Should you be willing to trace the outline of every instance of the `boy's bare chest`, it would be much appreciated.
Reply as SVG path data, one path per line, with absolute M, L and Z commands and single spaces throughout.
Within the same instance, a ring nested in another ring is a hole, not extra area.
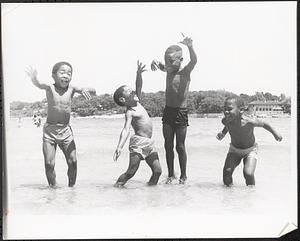
M 69 89 L 65 91 L 57 90 L 55 88 L 51 88 L 51 90 L 47 94 L 47 98 L 51 101 L 56 104 L 70 104 L 72 97 L 72 89 L 69 88 Z
M 132 117 L 133 115 L 133 118 L 139 119 L 141 118 L 148 117 L 148 114 L 146 110 L 144 109 L 139 109 L 134 111 Z
M 180 74 L 172 75 L 168 75 L 167 78 L 166 91 L 169 92 L 174 92 L 175 90 L 176 94 L 178 91 L 185 91 L 188 87 L 188 80 L 187 76 L 186 76 L 182 73 Z
M 242 136 L 247 135 L 253 131 L 253 127 L 248 123 L 241 123 L 237 124 L 228 124 L 227 127 L 229 131 L 229 133 L 234 135 L 237 136 Z
M 146 110 L 142 107 L 137 107 L 139 108 L 134 108 L 133 115 L 132 113 L 133 121 L 135 122 L 144 121 L 149 119 L 149 116 Z

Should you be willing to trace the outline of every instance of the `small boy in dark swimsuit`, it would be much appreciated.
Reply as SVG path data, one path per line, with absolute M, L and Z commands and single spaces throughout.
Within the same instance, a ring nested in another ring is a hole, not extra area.
M 165 141 L 165 147 L 168 170 L 168 177 L 166 183 L 169 184 L 175 179 L 174 168 L 174 137 L 176 134 L 176 149 L 178 156 L 181 172 L 179 183 L 184 184 L 187 178 L 186 171 L 187 156 L 185 148 L 185 141 L 188 122 L 187 95 L 188 97 L 189 85 L 191 80 L 190 75 L 197 61 L 197 57 L 193 48 L 193 43 L 192 39 L 183 35 L 184 39 L 181 43 L 188 47 L 190 55 L 190 62 L 183 68 L 181 64 L 183 60 L 181 47 L 177 45 L 173 45 L 167 48 L 165 55 L 165 65 L 159 62 L 154 60 L 151 65 L 151 69 L 154 71 L 158 68 L 167 73 L 166 80 L 166 105 L 163 114 L 162 123 L 163 121 L 163 133 Z

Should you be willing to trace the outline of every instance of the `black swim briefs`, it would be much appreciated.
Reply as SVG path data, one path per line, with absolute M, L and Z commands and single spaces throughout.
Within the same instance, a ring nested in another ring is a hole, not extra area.
M 163 124 L 167 124 L 173 127 L 185 127 L 189 126 L 188 121 L 188 109 L 186 108 L 177 107 L 177 108 L 166 106 L 163 112 L 163 115 L 162 120 Z

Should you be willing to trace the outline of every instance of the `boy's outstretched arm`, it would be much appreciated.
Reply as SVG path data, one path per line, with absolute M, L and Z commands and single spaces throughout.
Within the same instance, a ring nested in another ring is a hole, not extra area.
M 113 160 L 116 161 L 119 157 L 121 153 L 121 151 L 123 147 L 127 140 L 130 133 L 130 127 L 132 119 L 132 115 L 130 111 L 127 111 L 125 115 L 125 123 L 120 135 L 118 144 L 114 154 Z
M 33 84 L 37 87 L 41 89 L 45 89 L 45 90 L 49 88 L 49 84 L 43 83 L 40 82 L 37 77 L 37 70 L 33 68 L 30 65 L 25 71 L 30 78 Z
M 271 133 L 277 141 L 281 141 L 282 139 L 282 138 L 281 134 L 276 131 L 271 125 L 266 122 L 261 120 L 256 119 L 253 121 L 254 125 L 254 126 L 258 127 L 262 127 Z
M 96 90 L 92 88 L 84 88 L 72 87 L 74 88 L 74 92 L 76 93 L 80 93 L 82 95 L 88 100 L 92 99 L 91 98 L 91 95 L 96 95 Z
M 142 76 L 142 74 L 145 70 L 146 72 L 145 65 L 142 66 L 142 63 L 138 61 L 137 60 L 137 64 L 136 81 L 136 94 L 139 99 L 140 99 L 141 95 L 141 91 L 143 83 Z
M 191 38 L 187 37 L 186 37 L 182 34 L 184 38 L 184 40 L 179 43 L 181 43 L 187 46 L 189 50 L 190 56 L 190 61 L 185 67 L 186 70 L 190 72 L 192 71 L 197 62 L 197 56 L 193 48 L 193 40 Z

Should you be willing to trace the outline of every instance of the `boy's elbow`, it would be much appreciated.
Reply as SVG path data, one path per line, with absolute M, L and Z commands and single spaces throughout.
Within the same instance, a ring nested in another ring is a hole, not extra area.
M 42 84 L 38 83 L 34 83 L 35 86 L 40 89 L 44 89 L 44 86 Z
M 262 123 L 262 126 L 260 126 L 269 131 L 273 128 L 267 123 Z
M 195 56 L 193 60 L 193 63 L 196 64 L 198 60 L 196 56 Z

